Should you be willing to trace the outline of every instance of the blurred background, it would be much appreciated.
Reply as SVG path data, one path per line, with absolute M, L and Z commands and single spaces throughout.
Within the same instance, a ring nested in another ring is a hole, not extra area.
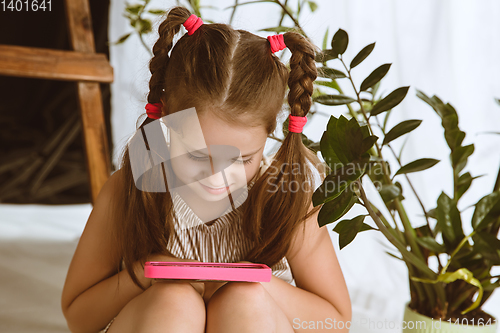
M 478 2 L 461 0 L 436 1 L 358 0 L 304 1 L 297 19 L 305 33 L 320 48 L 326 35 L 328 44 L 339 27 L 349 33 L 349 46 L 343 58 L 350 60 L 366 45 L 377 42 L 372 54 L 351 73 L 358 84 L 379 65 L 391 63 L 391 68 L 378 89 L 385 96 L 397 87 L 410 86 L 407 96 L 395 109 L 388 121 L 389 128 L 406 119 L 423 119 L 422 124 L 408 136 L 401 159 L 406 163 L 422 157 L 441 159 L 441 163 L 426 171 L 409 175 L 426 208 L 433 208 L 441 191 L 451 191 L 453 180 L 450 176 L 449 149 L 444 141 L 441 120 L 432 109 L 416 96 L 416 88 L 430 96 L 435 95 L 454 106 L 458 114 L 460 128 L 467 133 L 463 144 L 474 143 L 475 150 L 466 167 L 473 176 L 484 175 L 476 180 L 462 200 L 464 216 L 470 217 L 473 211 L 465 209 L 490 191 L 500 167 L 500 104 L 494 100 L 500 98 L 500 2 L 492 0 Z M 0 81 L 0 332 L 69 332 L 60 308 L 60 297 L 69 263 L 92 208 L 92 182 L 88 174 L 89 165 L 81 118 L 83 87 L 68 78 L 34 78 L 10 73 L 4 68 Z M 130 24 L 126 7 L 140 2 L 89 0 L 89 8 L 95 53 L 102 55 L 112 68 L 113 82 L 97 82 L 102 108 L 104 132 L 99 132 L 101 142 L 109 159 L 108 171 L 114 172 L 118 166 L 120 153 L 144 116 L 148 88 L 150 51 L 158 36 L 156 31 L 161 18 L 152 9 L 165 10 L 177 4 L 192 8 L 188 1 L 150 1 L 147 8 L 154 12 L 143 15 L 152 22 L 151 33 L 139 35 Z M 400 330 L 377 326 L 378 322 L 391 321 L 397 324 L 402 320 L 404 304 L 409 300 L 408 279 L 405 264 L 385 254 L 390 246 L 380 234 L 360 233 L 352 244 L 340 251 L 337 234 L 327 225 L 349 289 L 354 310 L 352 332 L 396 332 Z M 75 39 L 70 36 L 68 13 L 63 1 L 55 1 L 44 11 L 0 9 L 0 54 L 3 46 L 21 46 L 68 51 L 75 50 Z M 233 11 L 234 1 L 200 1 L 200 10 L 204 21 L 231 23 L 235 29 L 244 29 L 265 37 L 274 32 L 261 29 L 295 25 L 288 16 L 282 17 L 282 7 L 271 1 L 243 5 Z M 320 139 L 330 115 L 347 115 L 347 107 L 315 104 L 313 108 L 318 111 L 304 129 L 304 134 L 315 142 Z M 482 308 L 492 315 L 500 319 L 500 296 L 497 291 Z M 407 203 L 408 214 L 419 218 L 419 206 Z M 338 80 L 346 95 L 353 93 L 350 82 Z M 297 13 L 297 1 L 280 0 L 293 12 Z M 266 155 L 275 151 L 277 142 L 269 138 Z M 346 218 L 362 214 L 364 210 L 353 209 Z M 1 60 L 13 62 L 18 49 L 8 49 L 15 55 Z M 289 58 L 286 48 L 280 55 L 286 64 Z M 399 151 L 404 141 L 400 140 L 393 145 Z

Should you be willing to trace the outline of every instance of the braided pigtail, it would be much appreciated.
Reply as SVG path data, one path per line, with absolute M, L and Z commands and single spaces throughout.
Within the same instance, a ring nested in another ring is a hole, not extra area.
M 165 20 L 160 24 L 158 29 L 159 37 L 153 47 L 153 56 L 149 63 L 149 68 L 151 73 L 151 77 L 149 83 L 149 92 L 147 98 L 148 103 L 162 103 L 164 107 L 166 105 L 163 100 L 166 75 L 166 70 L 170 60 L 169 53 L 173 46 L 173 41 L 174 37 L 179 31 L 182 24 L 188 19 L 191 14 L 188 9 L 180 6 L 173 8 L 169 11 Z M 163 108 L 161 117 L 165 116 L 167 112 Z M 152 121 L 151 118 L 148 122 Z
M 258 244 L 247 254 L 247 260 L 254 262 L 262 262 L 271 267 L 285 256 L 290 244 L 282 245 L 292 238 L 291 236 L 300 224 L 316 212 L 321 207 L 316 207 L 310 211 L 312 195 L 314 191 L 314 173 L 308 162 L 321 172 L 321 162 L 315 153 L 306 147 L 302 141 L 302 134 L 289 131 L 279 149 L 276 153 L 271 164 L 266 170 L 263 175 L 255 185 L 257 194 L 249 197 L 246 213 L 250 215 L 247 232 Z M 289 92 L 287 99 L 290 109 L 291 115 L 302 117 L 307 116 L 312 104 L 313 83 L 317 76 L 317 70 L 314 59 L 315 51 L 315 46 L 298 32 L 288 31 L 283 37 L 287 48 L 291 51 L 290 68 L 288 79 Z M 259 196 L 265 197 L 262 201 L 266 203 L 263 210 L 251 209 Z
M 133 264 L 139 260 L 143 261 L 154 253 L 166 253 L 166 246 L 173 231 L 170 223 L 165 223 L 165 216 L 170 220 L 173 213 L 172 202 L 170 193 L 164 190 L 152 191 L 138 189 L 133 175 L 130 158 L 134 159 L 134 163 L 141 166 L 145 171 L 149 158 L 143 160 L 145 150 L 136 142 L 144 142 L 148 152 L 150 148 L 145 135 L 144 126 L 155 120 L 147 117 L 145 121 L 141 124 L 131 140 L 134 144 L 127 146 L 123 154 L 121 169 L 125 184 L 123 197 L 121 199 L 123 209 L 118 212 L 120 224 L 116 236 L 121 247 L 123 263 L 135 284 L 143 289 L 134 271 Z M 173 38 L 179 31 L 181 26 L 191 14 L 188 9 L 181 7 L 174 7 L 168 13 L 166 19 L 159 25 L 159 38 L 153 48 L 153 56 L 149 63 L 151 75 L 147 99 L 149 103 L 161 103 L 164 107 L 166 73 L 170 58 L 168 54 L 173 46 Z M 165 184 L 162 168 L 153 168 L 143 175 L 141 182 L 146 187 L 150 184 Z M 162 108 L 162 117 L 167 114 L 166 108 Z M 160 126 L 156 123 L 149 126 Z

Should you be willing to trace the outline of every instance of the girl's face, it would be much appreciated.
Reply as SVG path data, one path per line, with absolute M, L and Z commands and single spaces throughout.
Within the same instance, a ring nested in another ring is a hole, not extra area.
M 256 174 L 259 169 L 267 137 L 264 127 L 254 127 L 250 128 L 233 126 L 205 111 L 201 116 L 185 121 L 181 131 L 170 130 L 170 147 L 171 165 L 176 177 L 176 187 L 186 185 L 198 196 L 207 201 L 220 201 L 236 190 L 244 187 Z

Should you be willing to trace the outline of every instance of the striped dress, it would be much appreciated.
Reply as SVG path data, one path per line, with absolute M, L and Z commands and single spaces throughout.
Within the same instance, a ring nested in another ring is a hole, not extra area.
M 244 255 L 251 249 L 252 245 L 244 235 L 242 226 L 241 209 L 233 210 L 229 207 L 218 219 L 205 223 L 196 215 L 176 191 L 172 191 L 172 199 L 175 213 L 174 224 L 175 231 L 169 241 L 167 248 L 175 257 L 183 259 L 192 259 L 204 262 L 229 263 L 244 260 Z M 271 267 L 273 275 L 292 285 L 296 285 L 287 258 L 283 257 L 281 261 Z M 272 161 L 272 157 L 264 157 L 260 164 L 259 175 L 263 173 Z M 236 208 L 240 206 L 247 196 L 241 195 L 234 201 Z M 249 191 L 255 182 L 255 178 L 247 186 Z M 113 320 L 100 333 L 107 332 Z

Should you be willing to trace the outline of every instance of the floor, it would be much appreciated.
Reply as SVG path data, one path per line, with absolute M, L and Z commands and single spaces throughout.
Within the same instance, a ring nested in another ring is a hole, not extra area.
M 69 332 L 60 307 L 61 294 L 70 261 L 91 210 L 91 204 L 50 206 L 38 205 L 16 205 L 0 204 L 0 332 L 18 333 L 49 332 Z M 402 319 L 404 303 L 409 299 L 405 266 L 386 254 L 382 239 L 376 235 L 365 232 L 358 235 L 354 242 L 340 251 L 337 246 L 338 240 L 336 233 L 330 232 L 348 286 L 353 306 L 353 316 L 351 332 L 401 332 L 397 328 Z M 497 290 L 483 309 L 500 319 L 500 295 Z

